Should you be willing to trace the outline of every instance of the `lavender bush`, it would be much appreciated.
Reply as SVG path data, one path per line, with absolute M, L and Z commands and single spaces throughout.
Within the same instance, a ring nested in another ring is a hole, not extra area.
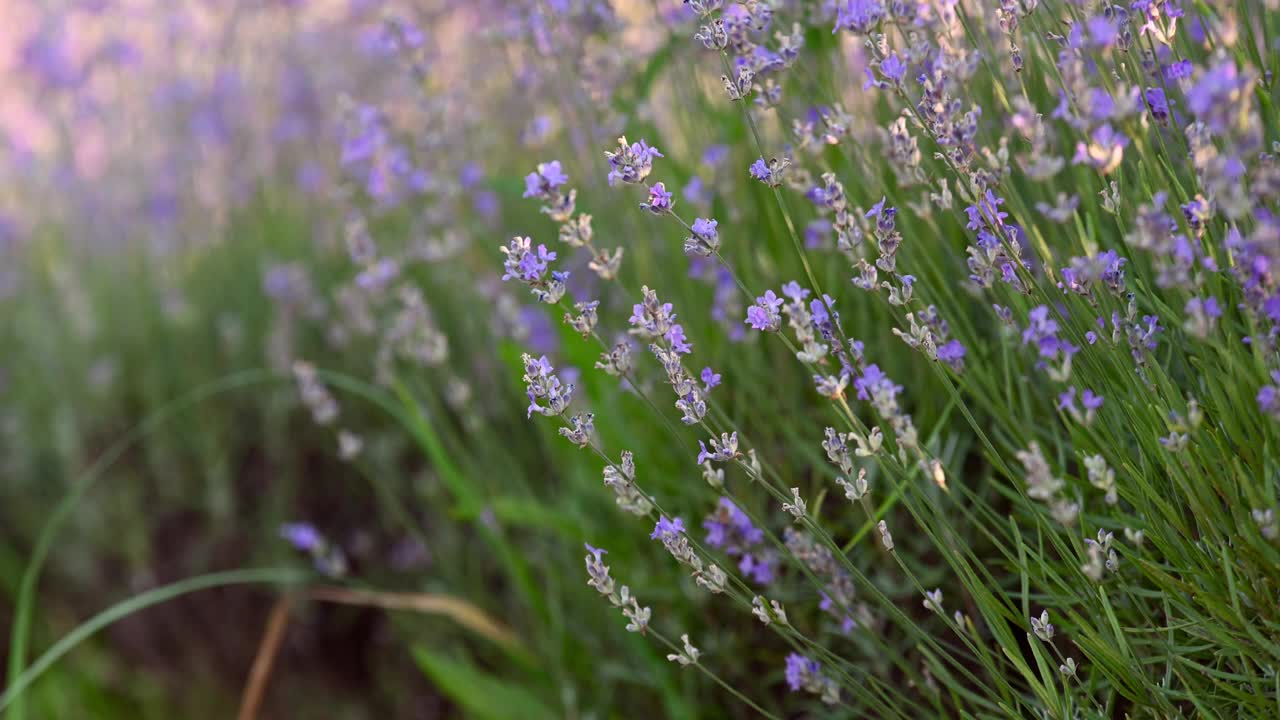
M 1272 717 L 1280 700 L 1276 455 L 1280 414 L 1280 292 L 1270 266 L 1280 258 L 1280 140 L 1273 74 L 1280 52 L 1274 3 L 748 1 L 435 3 L 426 17 L 394 8 L 367 27 L 386 93 L 353 83 L 334 93 L 328 188 L 292 218 L 325 239 L 264 264 L 254 351 L 297 400 L 309 438 L 378 502 L 359 517 L 263 516 L 262 553 L 279 559 L 294 548 L 319 582 L 422 587 L 454 593 L 510 622 L 522 649 L 500 648 L 454 628 L 441 646 L 416 627 L 397 628 L 435 688 L 475 717 L 791 717 Z M 355 527 L 418 550 L 416 565 L 343 536 Z M 15 635 L 10 673 L 25 669 L 25 629 Z M 242 214 L 263 224 L 282 215 L 269 201 Z M 269 440 L 278 459 L 297 453 L 284 437 Z M 189 312 L 217 317 L 214 299 Z

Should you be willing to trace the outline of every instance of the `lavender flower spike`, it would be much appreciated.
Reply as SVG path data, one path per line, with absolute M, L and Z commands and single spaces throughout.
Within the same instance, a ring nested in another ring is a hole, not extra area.
M 628 144 L 625 136 L 619 138 L 617 150 L 605 153 L 611 168 L 608 177 L 608 182 L 611 187 L 618 181 L 631 184 L 638 184 L 643 182 L 651 172 L 653 159 L 664 157 L 658 149 L 647 144 L 643 139 L 636 143 Z

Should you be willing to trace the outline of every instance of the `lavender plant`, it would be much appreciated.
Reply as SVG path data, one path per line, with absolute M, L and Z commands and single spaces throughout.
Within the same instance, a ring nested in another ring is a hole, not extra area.
M 332 170 L 313 220 L 324 240 L 297 257 L 251 258 L 262 306 L 219 324 L 226 348 L 248 346 L 284 380 L 277 436 L 293 412 L 345 474 L 371 478 L 383 531 L 418 551 L 378 554 L 309 512 L 273 513 L 264 544 L 293 547 L 329 581 L 355 584 L 402 566 L 415 583 L 457 591 L 506 615 L 536 661 L 460 636 L 448 645 L 459 666 L 421 663 L 439 690 L 475 717 L 511 717 L 491 689 L 519 687 L 530 717 L 608 716 L 619 712 L 676 717 L 1271 717 L 1278 702 L 1277 422 L 1280 418 L 1280 294 L 1271 265 L 1280 261 L 1280 127 L 1275 110 L 1279 27 L 1273 2 L 768 0 L 437 2 L 429 23 L 396 12 L 367 25 L 388 95 L 355 84 L 333 94 Z M 76 275 L 53 266 L 31 276 L 51 289 L 54 324 L 88 344 L 104 323 Z M 72 81 L 47 45 L 33 46 L 45 83 Z M 173 322 L 207 311 L 158 292 Z M 109 362 L 86 374 L 106 388 L 116 371 Z M 450 22 L 467 29 L 461 51 L 450 47 Z M 427 637 L 406 626 L 399 635 L 412 645 Z M 368 401 L 391 425 L 369 419 Z

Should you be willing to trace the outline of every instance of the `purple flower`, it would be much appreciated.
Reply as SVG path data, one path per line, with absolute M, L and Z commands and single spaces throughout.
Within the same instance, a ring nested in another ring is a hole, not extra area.
M 1089 143 L 1079 142 L 1073 160 L 1075 164 L 1088 164 L 1103 174 L 1108 174 L 1116 169 L 1122 161 L 1125 147 L 1129 144 L 1129 139 L 1122 133 L 1116 131 L 1108 122 L 1093 130 Z
M 549 264 L 557 258 L 557 254 L 540 244 L 535 251 L 530 238 L 517 236 L 506 246 L 499 248 L 505 254 L 503 282 L 516 279 L 528 285 L 535 296 L 540 300 L 549 304 L 556 304 L 565 292 L 565 282 L 570 274 L 566 272 L 550 271 Z
M 717 238 L 718 234 L 717 227 L 719 222 L 713 219 L 696 218 L 691 227 L 694 234 L 704 239 L 712 239 Z
M 1104 399 L 1101 395 L 1096 395 L 1091 389 L 1085 389 L 1081 395 L 1081 402 L 1086 411 L 1095 411 L 1103 405 Z
M 1225 59 L 1204 72 L 1187 93 L 1188 108 L 1216 134 L 1225 134 L 1240 117 L 1242 104 L 1248 101 L 1249 91 L 1253 78 L 1240 74 L 1233 60 Z
M 1119 38 L 1119 32 L 1114 20 L 1105 16 L 1093 16 L 1086 21 L 1090 42 L 1097 48 L 1105 48 L 1113 46 Z
M 685 532 L 685 527 L 682 519 L 677 517 L 673 520 L 669 519 L 665 516 L 661 516 L 659 520 L 656 524 L 653 532 L 650 537 L 654 539 L 664 540 L 668 538 L 673 538 Z
M 767 162 L 761 157 L 752 163 L 749 169 L 750 175 L 754 178 L 762 182 L 769 183 L 771 173 Z
M 1275 419 L 1280 420 L 1280 386 L 1280 371 L 1272 371 L 1271 376 L 1273 384 L 1264 385 L 1257 393 L 1256 400 L 1261 411 Z
M 671 211 L 674 204 L 673 194 L 666 189 L 664 182 L 658 182 L 650 188 L 648 201 L 640 205 L 641 208 L 660 215 Z
M 280 536 L 290 543 L 295 549 L 305 552 L 315 552 L 324 546 L 324 539 L 317 529 L 309 523 L 286 523 L 279 528 Z
M 728 156 L 730 150 L 728 146 L 723 144 L 712 144 L 705 148 L 701 159 L 702 163 L 709 167 L 714 168 L 722 164 Z
M 882 74 L 894 84 L 899 84 L 905 75 L 907 68 L 906 63 L 900 58 L 896 52 L 892 52 L 880 62 L 880 70 Z
M 554 374 L 554 368 L 545 355 L 535 359 L 528 354 L 523 354 L 522 359 L 525 374 L 522 378 L 526 385 L 526 394 L 530 402 L 527 411 L 527 417 L 531 417 L 534 412 L 550 417 L 562 415 L 571 401 L 575 385 L 568 383 L 564 383 Z M 544 400 L 546 404 L 541 404 L 539 400 Z
M 587 552 L 591 554 L 596 562 L 601 562 L 602 556 L 608 553 L 608 551 L 603 549 L 597 548 L 588 543 L 584 543 L 584 546 Z
M 807 224 L 804 230 L 804 244 L 807 249 L 816 249 L 827 246 L 833 227 L 830 221 L 824 218 L 818 218 Z
M 783 285 L 782 290 L 783 294 L 790 299 L 798 303 L 802 302 L 811 294 L 809 290 L 800 286 L 797 281 L 791 281 Z
M 526 189 L 523 198 L 540 197 L 549 197 L 554 190 L 565 184 L 568 180 L 568 176 L 562 172 L 559 160 L 538 164 L 536 171 L 526 176 Z
M 858 399 L 863 400 L 870 400 L 878 406 L 889 406 L 901 391 L 903 386 L 895 384 L 875 363 L 866 367 L 854 383 Z M 883 413 L 887 415 L 893 413 Z
M 608 177 L 609 186 L 613 186 L 619 180 L 625 183 L 638 184 L 643 182 L 651 172 L 653 159 L 665 156 L 655 147 L 649 146 L 643 139 L 636 143 L 628 144 L 625 137 L 619 137 L 618 148 L 614 151 L 605 153 L 611 168 Z
M 821 668 L 820 664 L 803 655 L 796 653 L 790 653 L 785 660 L 785 678 L 790 690 L 794 692 L 803 690 L 810 686 L 813 678 L 819 674 Z
M 937 348 L 937 358 L 946 363 L 958 372 L 962 370 L 964 365 L 964 358 L 966 354 L 966 348 L 957 340 L 953 339 Z
M 885 7 L 876 0 L 844 0 L 837 5 L 836 23 L 833 34 L 841 29 L 845 29 L 859 35 L 865 35 L 875 28 L 885 14 Z
M 700 377 L 704 384 L 704 392 L 708 392 L 721 384 L 721 374 L 714 372 L 712 368 L 708 366 L 703 368 Z
M 1057 321 L 1050 316 L 1048 306 L 1040 305 L 1031 311 L 1028 318 L 1029 323 L 1022 333 L 1022 344 L 1035 344 L 1041 357 L 1046 358 L 1056 358 L 1059 353 L 1074 354 L 1075 350 L 1069 343 L 1060 340 L 1057 335 L 1059 328 Z
M 679 354 L 689 354 L 693 348 L 687 341 L 682 326 L 678 324 L 672 324 L 663 337 L 671 346 L 674 351 Z
M 1164 90 L 1157 87 L 1150 87 L 1144 93 L 1144 99 L 1154 119 L 1160 122 L 1166 122 L 1169 118 L 1170 110 Z
M 772 290 L 768 290 L 763 296 L 756 298 L 755 304 L 748 308 L 747 312 L 746 323 L 756 330 L 768 332 L 777 332 L 781 326 L 781 316 L 779 311 L 784 302 Z
M 1005 201 L 988 189 L 981 200 L 977 203 L 966 208 L 968 219 L 967 228 L 971 230 L 981 230 L 988 222 L 994 227 L 1003 226 L 1008 214 L 998 209 Z M 883 199 L 879 205 L 883 205 Z

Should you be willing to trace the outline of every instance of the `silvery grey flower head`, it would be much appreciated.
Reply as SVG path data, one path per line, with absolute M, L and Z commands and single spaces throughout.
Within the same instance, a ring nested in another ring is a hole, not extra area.
M 858 502 L 867 495 L 869 489 L 866 477 L 866 469 L 860 468 L 857 475 L 854 480 L 850 482 L 842 477 L 837 477 L 836 481 L 839 486 L 844 490 L 846 498 L 853 502 Z
M 575 310 L 579 313 L 576 315 L 566 312 L 564 316 L 564 322 L 585 338 L 593 332 L 597 324 L 599 301 L 575 302 Z
M 676 653 L 668 654 L 666 657 L 668 661 L 675 662 L 682 666 L 687 666 L 692 664 L 696 664 L 700 655 L 700 651 L 691 644 L 688 634 L 682 634 L 681 638 L 683 645 L 683 650 Z
M 894 543 L 886 522 L 882 520 L 877 523 L 877 528 L 880 535 L 881 541 L 884 547 L 888 551 L 894 551 Z
M 604 468 L 603 473 L 604 484 L 613 490 L 616 496 L 616 504 L 624 511 L 640 517 L 646 516 L 653 510 L 653 505 L 639 489 L 635 482 L 635 468 L 633 452 L 624 450 L 621 454 L 621 461 L 620 465 L 609 464 Z
M 601 353 L 600 359 L 595 364 L 595 368 L 605 371 L 609 375 L 620 377 L 628 374 L 633 366 L 631 354 L 631 346 L 625 342 L 617 342 L 610 351 Z
M 1105 502 L 1109 505 L 1114 505 L 1119 501 L 1115 481 L 1115 473 L 1107 464 L 1102 455 L 1091 455 L 1085 457 L 1083 461 L 1090 484 L 1105 493 Z
M 1068 657 L 1059 667 L 1060 674 L 1065 678 L 1075 678 L 1077 671 L 1077 665 L 1073 658 Z
M 626 585 L 617 588 L 609 573 L 609 567 L 603 564 L 602 557 L 607 551 L 585 544 L 588 553 L 584 558 L 589 579 L 588 584 L 608 599 L 613 606 L 621 609 L 628 622 L 626 631 L 645 634 L 652 614 L 650 608 L 640 606 Z
M 673 520 L 663 515 L 658 521 L 650 538 L 659 540 L 667 550 L 678 562 L 691 568 L 693 577 L 699 580 L 699 585 L 703 584 L 702 579 L 706 571 L 702 560 L 693 549 L 686 535 L 683 520 L 678 517 Z
M 554 368 L 544 355 L 535 360 L 527 353 L 521 356 L 525 372 L 523 379 L 527 387 L 527 395 L 530 401 L 526 415 L 530 417 L 535 412 L 548 417 L 558 416 L 564 413 L 571 401 L 574 388 L 573 384 L 563 384 L 554 373 Z M 546 404 L 539 404 L 540 399 Z
M 943 607 L 943 595 L 941 589 L 938 588 L 931 591 L 926 591 L 923 606 L 927 609 L 941 614 L 944 612 Z
M 723 593 L 725 589 L 728 578 L 722 569 L 717 565 L 712 563 L 703 570 L 699 570 L 695 569 L 693 576 L 697 584 L 713 594 Z
M 784 625 L 788 623 L 786 613 L 784 607 L 776 600 L 769 600 L 769 607 L 766 607 L 765 600 L 762 596 L 754 596 L 752 602 L 753 607 L 752 612 L 763 624 L 768 625 L 774 622 Z
M 1050 503 L 1049 511 L 1051 516 L 1059 523 L 1065 526 L 1070 526 L 1074 524 L 1078 516 L 1080 508 L 1079 503 L 1060 498 Z
M 1185 450 L 1189 444 L 1190 438 L 1188 434 L 1172 431 L 1168 436 L 1158 438 L 1158 440 L 1165 449 L 1172 453 L 1179 453 Z
M 1040 639 L 1045 642 L 1051 641 L 1054 636 L 1055 630 L 1054 626 L 1050 623 L 1047 609 L 1044 609 L 1038 618 L 1034 616 L 1030 618 L 1030 622 L 1033 633 Z
M 684 4 L 700 17 L 706 17 L 722 9 L 723 5 L 723 0 L 684 0 Z
M 841 434 L 833 428 L 827 427 L 825 431 L 826 439 L 822 442 L 822 446 L 826 452 L 829 459 L 843 474 L 852 475 L 854 467 L 849 448 L 848 441 L 858 436 L 854 433 Z
M 1126 527 L 1123 532 L 1126 542 L 1136 547 L 1140 547 L 1143 543 L 1144 539 L 1144 531 L 1140 530 L 1136 530 Z
M 1275 540 L 1280 534 L 1280 527 L 1277 527 L 1274 509 L 1268 508 L 1266 509 L 1252 509 L 1251 516 L 1258 526 L 1263 537 L 1269 540 Z
M 719 51 L 727 47 L 729 39 L 724 20 L 716 17 L 700 27 L 693 37 L 709 50 Z
M 401 286 L 398 295 L 400 306 L 383 336 L 383 351 L 392 353 L 399 358 L 427 367 L 437 367 L 448 359 L 448 337 L 438 329 L 421 291 L 417 287 Z
M 611 251 L 604 249 L 596 250 L 587 266 L 603 280 L 612 280 L 617 276 L 623 256 L 624 248 L 618 247 Z
M 1060 479 L 1054 476 L 1037 442 L 1033 441 L 1026 450 L 1016 452 L 1016 456 L 1023 465 L 1026 473 L 1027 493 L 1029 497 L 1042 501 L 1050 501 L 1063 488 L 1065 483 Z
M 363 441 L 360 436 L 344 429 L 339 431 L 338 435 L 339 457 L 345 461 L 350 461 L 359 456 L 363 448 Z
M 749 96 L 755 84 L 755 72 L 750 68 L 744 65 L 738 68 L 735 75 L 732 79 L 727 75 L 722 75 L 721 79 L 727 95 L 731 102 L 740 101 Z
M 572 247 L 583 247 L 591 244 L 593 240 L 592 215 L 586 214 L 580 214 L 561 225 L 559 232 L 559 240 Z
M 708 450 L 704 441 L 699 441 L 700 451 L 697 460 L 698 465 L 708 461 L 724 463 L 736 459 L 740 456 L 738 448 L 738 439 L 736 431 L 729 433 L 722 433 L 719 439 L 713 437 L 706 441 L 710 443 L 710 450 Z
M 820 395 L 835 400 L 843 398 L 845 394 L 845 390 L 848 384 L 848 375 L 842 373 L 838 376 L 826 375 L 814 375 L 813 379 L 817 390 Z
M 588 412 L 575 414 L 569 420 L 569 427 L 559 427 L 559 433 L 580 448 L 584 448 L 590 443 L 592 434 L 594 429 L 593 414 Z
M 377 259 L 377 249 L 373 239 L 369 232 L 363 215 L 357 212 L 352 212 L 346 217 L 345 234 L 345 239 L 349 255 L 353 264 L 362 267 L 370 265 Z
M 291 368 L 297 383 L 303 404 L 311 413 L 315 423 L 323 426 L 332 424 L 339 414 L 339 406 L 327 389 L 319 380 L 315 367 L 309 363 L 302 361 L 296 361 Z
M 703 478 L 713 488 L 718 490 L 724 487 L 724 469 L 714 467 L 709 460 L 701 463 Z
M 793 516 L 797 520 L 802 519 L 805 515 L 807 507 L 805 501 L 801 498 L 800 491 L 798 487 L 791 488 L 792 496 L 792 501 L 788 503 L 783 503 L 782 509 Z

